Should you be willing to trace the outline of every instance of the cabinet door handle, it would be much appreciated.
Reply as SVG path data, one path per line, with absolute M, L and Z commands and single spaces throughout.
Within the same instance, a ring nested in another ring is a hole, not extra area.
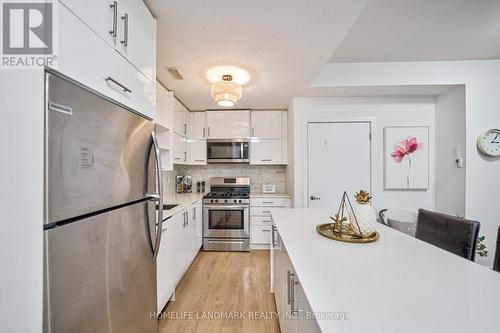
M 287 304 L 290 305 L 291 301 L 290 281 L 291 275 L 292 274 L 290 270 L 287 270 Z
M 273 247 L 277 247 L 278 246 L 276 237 L 275 236 L 276 231 L 277 233 L 277 228 L 274 224 L 272 227 L 272 245 Z
M 113 14 L 112 29 L 108 31 L 112 37 L 116 38 L 117 34 L 117 15 L 118 11 L 117 8 L 117 1 L 114 1 L 113 3 L 109 5 L 112 10 Z
M 203 135 L 202 133 L 203 138 L 205 138 L 205 127 L 203 127 L 202 131 Z
M 116 80 L 109 76 L 105 78 L 105 80 L 109 85 L 109 82 L 111 82 L 115 84 L 121 88 L 122 88 L 123 92 L 133 93 L 132 92 L 129 88 L 128 88 Z
M 196 220 L 196 207 L 193 207 L 193 220 Z
M 184 152 L 184 161 L 187 161 L 187 152 Z
M 212 136 L 211 135 L 211 129 L 212 128 L 208 127 L 208 137 Z
M 291 298 L 290 305 L 290 310 L 291 316 L 299 311 L 296 309 L 295 308 L 295 285 L 299 284 L 298 283 L 295 279 L 295 274 L 292 273 L 290 277 L 290 282 L 291 280 L 290 286 L 291 284 L 290 290 L 291 288 L 290 297 Z
M 187 134 L 187 124 L 183 124 L 184 126 L 184 134 Z
M 120 18 L 123 20 L 124 24 L 124 36 L 122 41 L 120 42 L 124 45 L 123 46 L 127 47 L 128 45 L 128 39 L 129 21 L 129 17 L 127 13 L 126 13 Z
M 253 126 L 251 130 L 252 130 L 252 132 L 251 136 L 254 137 L 255 135 L 255 130 Z

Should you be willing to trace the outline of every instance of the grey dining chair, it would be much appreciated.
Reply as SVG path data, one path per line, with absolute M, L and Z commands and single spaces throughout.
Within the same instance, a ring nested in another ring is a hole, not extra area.
M 416 231 L 415 237 L 428 243 L 436 246 L 472 261 L 474 261 L 476 251 L 476 247 L 480 226 L 479 222 L 431 211 L 420 209 L 418 213 Z
M 498 230 L 496 246 L 496 251 L 494 259 L 493 269 L 498 272 L 500 272 L 500 228 L 499 226 Z

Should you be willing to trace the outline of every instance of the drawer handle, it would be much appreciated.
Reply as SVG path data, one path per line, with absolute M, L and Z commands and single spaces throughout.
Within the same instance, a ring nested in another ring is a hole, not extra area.
M 266 204 L 274 204 L 274 202 L 272 201 L 264 201 L 261 203 Z
M 125 92 L 132 93 L 132 91 L 128 88 L 119 82 L 112 78 L 112 77 L 109 76 L 105 78 L 105 80 L 109 85 L 109 82 L 111 82 L 115 84 L 124 90 L 122 91 Z
M 262 162 L 270 162 L 273 160 L 271 159 L 261 159 Z
M 266 229 L 261 230 L 265 232 L 269 232 L 272 230 Z
M 268 220 L 262 220 L 262 222 L 270 223 L 272 221 Z
M 270 210 L 264 210 L 261 212 L 266 213 L 270 213 Z
M 195 159 L 196 162 L 203 162 L 206 160 L 199 159 Z

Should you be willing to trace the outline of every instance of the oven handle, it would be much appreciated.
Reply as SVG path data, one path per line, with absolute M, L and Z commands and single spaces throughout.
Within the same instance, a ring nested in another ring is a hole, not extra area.
M 214 209 L 221 210 L 244 210 L 249 208 L 249 206 L 227 206 L 223 205 L 215 206 L 210 206 L 204 205 L 204 208 L 210 210 Z

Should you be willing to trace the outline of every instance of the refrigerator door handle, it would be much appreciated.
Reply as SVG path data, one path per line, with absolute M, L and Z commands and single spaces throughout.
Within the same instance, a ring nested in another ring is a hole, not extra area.
M 152 140 L 152 147 L 154 151 L 155 155 L 156 165 L 157 188 L 158 193 L 154 194 L 146 194 L 150 199 L 158 202 L 157 216 L 156 229 L 156 240 L 153 252 L 153 261 L 156 261 L 160 245 L 162 234 L 163 210 L 163 192 L 162 169 L 160 151 L 155 133 L 156 132 L 151 132 Z

